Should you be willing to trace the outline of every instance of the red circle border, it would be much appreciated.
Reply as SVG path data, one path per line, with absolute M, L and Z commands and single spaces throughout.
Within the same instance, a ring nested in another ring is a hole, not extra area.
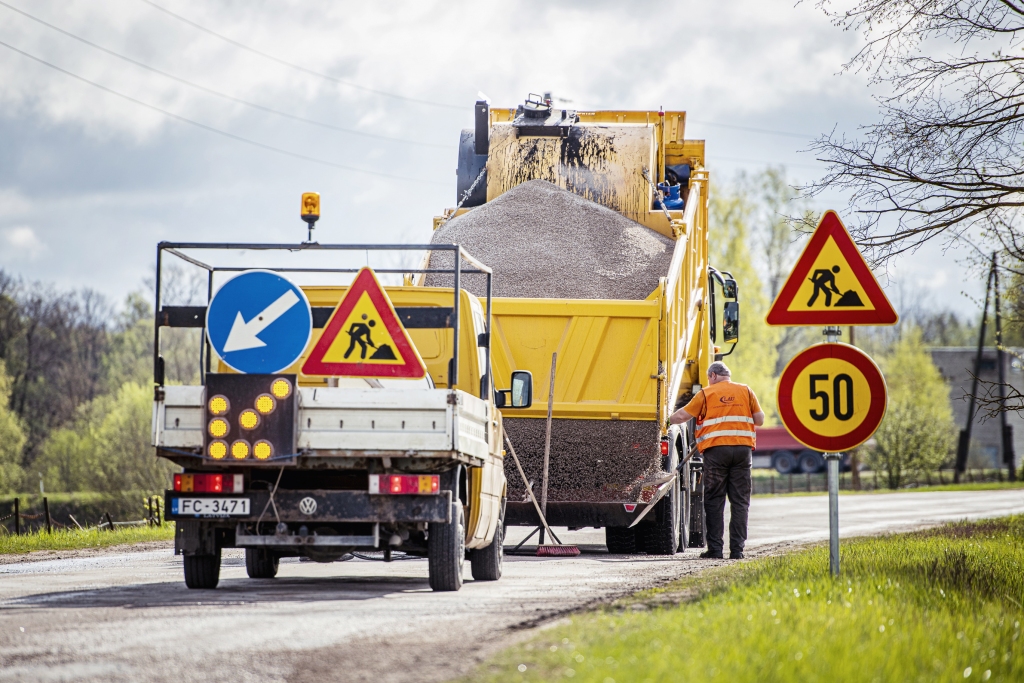
M 855 347 L 840 343 L 823 343 L 811 347 L 801 352 L 788 363 L 780 377 L 777 395 L 778 411 L 785 427 L 796 440 L 809 448 L 822 452 L 841 452 L 855 448 L 869 439 L 879 426 L 886 411 L 887 403 L 887 393 L 884 379 L 878 367 L 869 356 Z M 849 433 L 833 437 L 816 434 L 803 425 L 797 417 L 792 401 L 792 392 L 798 375 L 811 363 L 827 358 L 836 358 L 850 363 L 863 373 L 871 391 L 872 401 L 866 416 L 859 426 Z

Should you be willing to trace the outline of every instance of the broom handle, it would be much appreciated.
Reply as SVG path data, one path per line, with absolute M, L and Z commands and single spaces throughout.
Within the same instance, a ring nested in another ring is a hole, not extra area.
M 548 400 L 546 422 L 546 432 L 543 462 L 542 487 L 541 492 L 541 501 L 540 505 L 545 516 L 547 511 L 547 502 L 549 471 L 549 462 L 553 407 L 556 367 L 557 352 L 552 354 Z
M 506 443 L 524 483 L 527 492 L 537 512 L 542 525 L 556 542 L 561 545 L 561 541 L 553 534 L 547 524 L 545 515 L 542 512 L 539 504 L 533 492 L 529 481 L 526 476 L 512 444 L 506 432 L 504 435 Z

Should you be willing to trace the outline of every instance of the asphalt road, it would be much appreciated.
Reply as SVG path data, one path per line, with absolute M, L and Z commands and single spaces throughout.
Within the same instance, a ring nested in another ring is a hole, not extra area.
M 387 564 L 357 560 L 332 564 L 283 562 L 277 580 L 249 580 L 240 551 L 226 551 L 220 587 L 215 591 L 188 591 L 181 582 L 181 562 L 166 549 L 0 565 L 0 681 L 318 681 L 440 681 L 466 674 L 479 661 L 539 624 L 571 611 L 709 567 L 693 550 L 673 558 L 610 556 L 603 550 L 603 531 L 563 532 L 563 540 L 583 546 L 584 554 L 576 558 L 507 557 L 504 577 L 497 583 L 468 582 L 459 593 L 435 594 L 428 589 L 426 561 L 412 560 Z M 1024 490 L 842 496 L 841 525 L 845 536 L 904 530 L 954 519 L 989 517 L 1024 512 Z M 828 538 L 826 497 L 755 498 L 751 513 L 749 548 L 756 554 Z M 522 529 L 509 529 L 510 540 L 521 536 Z

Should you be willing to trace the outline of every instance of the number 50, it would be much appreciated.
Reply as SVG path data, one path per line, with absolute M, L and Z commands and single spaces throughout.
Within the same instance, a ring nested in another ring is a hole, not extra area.
M 848 374 L 842 373 L 836 375 L 832 382 L 832 391 L 831 402 L 832 412 L 837 419 L 843 421 L 849 420 L 853 415 L 853 380 Z M 821 401 L 821 410 L 810 410 L 810 417 L 817 421 L 822 421 L 828 418 L 830 413 L 830 397 L 826 390 L 822 390 L 817 387 L 819 382 L 828 382 L 830 376 L 826 374 L 811 374 L 809 378 L 810 390 L 810 399 Z M 845 402 L 845 411 L 842 407 Z

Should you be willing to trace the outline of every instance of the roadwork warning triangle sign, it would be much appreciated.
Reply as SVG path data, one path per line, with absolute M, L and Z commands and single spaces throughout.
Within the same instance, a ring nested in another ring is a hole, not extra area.
M 823 216 L 766 317 L 767 324 L 781 326 L 822 325 L 894 325 L 899 318 L 836 212 L 829 210 Z
M 365 267 L 360 270 L 348 291 L 335 310 L 302 367 L 302 373 L 308 375 L 388 378 L 423 378 L 426 372 L 424 364 L 400 322 L 391 302 L 370 268 Z

